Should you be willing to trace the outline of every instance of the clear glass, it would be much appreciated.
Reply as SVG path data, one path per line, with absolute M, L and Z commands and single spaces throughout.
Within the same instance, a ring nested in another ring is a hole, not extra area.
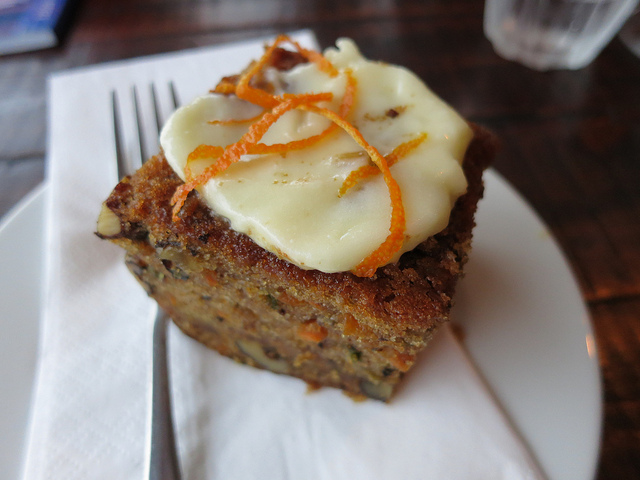
M 620 33 L 620 38 L 625 45 L 637 56 L 640 57 L 640 9 L 637 9 L 635 13 L 627 22 Z
M 517 61 L 529 67 L 540 70 L 557 69 L 576 69 L 584 67 L 592 61 L 617 33 L 638 4 L 638 0 L 486 0 L 485 6 L 484 27 L 485 34 L 498 54 L 507 59 Z

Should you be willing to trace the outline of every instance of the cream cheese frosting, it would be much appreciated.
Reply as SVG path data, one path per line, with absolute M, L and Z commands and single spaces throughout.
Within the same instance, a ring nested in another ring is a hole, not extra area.
M 370 163 L 369 157 L 350 135 L 339 128 L 312 146 L 283 154 L 247 155 L 197 189 L 212 210 L 228 219 L 232 228 L 249 236 L 260 246 L 305 269 L 316 269 L 329 273 L 351 270 L 383 243 L 389 234 L 391 211 L 389 192 L 381 174 L 368 177 L 340 196 L 339 189 L 350 172 Z M 357 93 L 353 107 L 347 119 L 384 156 L 403 143 L 426 133 L 426 139 L 389 169 L 400 187 L 406 220 L 405 241 L 391 261 L 446 227 L 453 204 L 468 186 L 460 164 L 473 134 L 467 123 L 450 107 L 427 88 L 419 78 L 405 68 L 365 59 L 351 40 L 341 39 L 323 54 L 341 73 L 333 78 L 312 63 L 302 64 L 288 71 L 269 70 L 266 74 L 278 94 L 333 92 L 333 100 L 320 104 L 336 112 L 346 88 L 346 69 L 350 70 L 357 83 Z M 188 155 L 202 144 L 224 147 L 238 141 L 248 130 L 250 123 L 210 123 L 214 120 L 250 119 L 261 113 L 262 108 L 230 95 L 210 93 L 177 110 L 161 131 L 160 142 L 167 161 L 184 181 Z M 330 121 L 318 114 L 300 110 L 286 112 L 261 139 L 264 144 L 284 143 L 318 134 L 330 125 Z M 207 159 L 191 164 L 194 174 L 216 160 Z

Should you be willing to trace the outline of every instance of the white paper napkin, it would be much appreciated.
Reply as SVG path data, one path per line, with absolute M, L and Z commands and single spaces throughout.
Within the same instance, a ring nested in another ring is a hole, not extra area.
M 81 69 L 56 75 L 49 81 L 49 193 L 47 219 L 47 279 L 40 364 L 25 475 L 26 480 L 58 479 L 71 480 L 102 479 L 137 480 L 143 477 L 144 468 L 151 333 L 151 302 L 123 265 L 123 252 L 93 235 L 100 206 L 116 183 L 111 111 L 111 90 L 117 90 L 125 118 L 133 115 L 123 106 L 131 103 L 131 86 L 135 84 L 142 102 L 151 102 L 147 86 L 154 81 L 163 107 L 168 105 L 167 82 L 173 81 L 183 102 L 213 87 L 221 76 L 240 71 L 250 60 L 262 54 L 262 40 Z M 171 327 L 170 338 L 173 397 L 181 462 L 185 479 L 349 479 L 541 479 L 536 466 L 449 331 L 445 330 L 435 339 L 390 405 L 375 401 L 355 402 L 333 388 L 308 394 L 302 381 L 242 366 L 204 348 Z M 302 31 L 295 36 L 305 45 L 315 46 L 313 34 Z M 127 152 L 134 152 L 133 123 L 127 129 Z

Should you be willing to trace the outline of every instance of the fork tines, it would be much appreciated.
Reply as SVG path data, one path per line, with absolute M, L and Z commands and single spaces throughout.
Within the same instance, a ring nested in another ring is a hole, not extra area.
M 134 85 L 129 92 L 118 92 L 114 89 L 111 93 L 114 138 L 116 150 L 118 180 L 132 173 L 154 154 L 158 151 L 158 137 L 164 122 L 172 111 L 178 107 L 179 103 L 177 92 L 173 82 L 169 82 L 166 89 L 161 92 L 165 95 L 160 95 L 154 84 L 150 84 L 147 89 L 142 89 L 139 93 L 138 88 Z

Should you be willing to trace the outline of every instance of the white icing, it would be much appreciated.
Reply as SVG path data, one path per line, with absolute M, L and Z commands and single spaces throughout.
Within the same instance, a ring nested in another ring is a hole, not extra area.
M 301 267 L 330 272 L 351 270 L 382 243 L 389 234 L 391 207 L 388 189 L 381 174 L 363 180 L 340 198 L 338 191 L 350 172 L 370 161 L 349 135 L 339 128 L 330 136 L 310 147 L 280 155 L 247 155 L 198 189 L 215 212 L 228 218 L 233 229 L 247 234 L 258 244 Z M 461 162 L 472 135 L 471 129 L 461 117 L 427 88 L 414 74 L 400 67 L 364 59 L 352 41 L 343 39 L 337 42 L 337 48 L 327 50 L 324 55 L 340 70 L 351 69 L 357 82 L 356 100 L 348 120 L 359 129 L 367 141 L 385 155 L 401 144 L 426 133 L 426 140 L 390 168 L 401 190 L 406 216 L 406 241 L 393 260 L 446 227 L 454 202 L 467 189 Z M 213 125 L 208 121 L 249 118 L 261 113 L 261 108 L 231 96 L 207 94 L 175 112 L 161 132 L 161 144 L 168 162 L 183 180 L 187 156 L 200 144 L 225 146 L 236 142 L 247 131 L 249 124 Z M 333 92 L 333 101 L 322 104 L 337 112 L 346 84 L 345 74 L 332 78 L 318 70 L 314 64 L 303 64 L 287 72 L 269 71 L 269 79 L 290 93 Z M 326 118 L 300 110 L 294 110 L 287 113 L 274 124 L 261 141 L 267 144 L 289 142 L 319 133 L 331 124 Z M 400 113 L 393 118 L 385 115 L 391 108 Z M 194 172 L 200 168 L 194 161 Z

